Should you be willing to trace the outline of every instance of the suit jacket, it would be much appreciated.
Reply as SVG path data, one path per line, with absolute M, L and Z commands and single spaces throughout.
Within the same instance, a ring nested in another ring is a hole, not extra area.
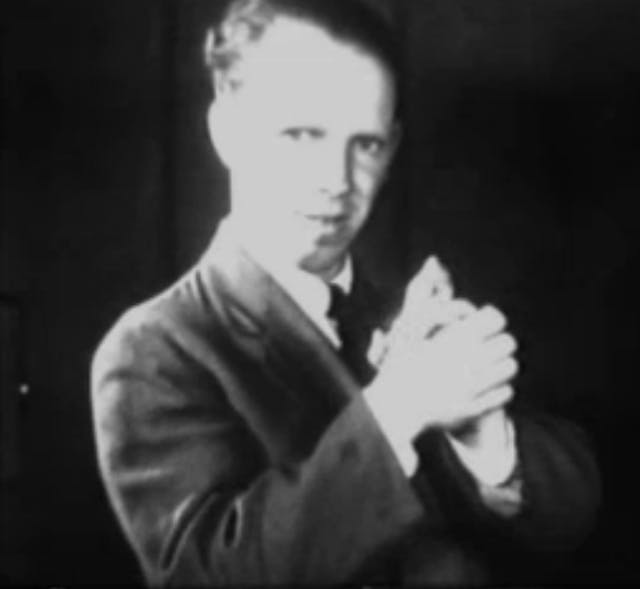
M 361 393 L 361 389 L 327 340 L 285 292 L 244 251 L 221 232 L 201 260 L 185 277 L 159 296 L 126 312 L 104 339 L 95 355 L 92 373 L 92 397 L 99 466 L 112 506 L 150 584 L 311 583 L 368 582 L 436 584 L 463 584 L 531 577 L 548 555 L 573 548 L 589 530 L 599 495 L 598 473 L 583 435 L 574 425 L 539 415 L 514 415 L 525 503 L 516 515 L 505 515 L 494 509 L 438 431 L 423 435 L 416 444 L 421 459 L 417 475 L 407 479 Z

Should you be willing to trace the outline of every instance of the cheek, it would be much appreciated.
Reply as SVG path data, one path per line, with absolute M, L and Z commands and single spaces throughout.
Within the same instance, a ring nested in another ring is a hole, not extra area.
M 366 209 L 371 207 L 382 184 L 385 177 L 385 168 L 378 167 L 374 168 L 359 166 L 354 173 L 354 181 L 362 208 Z
M 293 148 L 279 141 L 264 141 L 256 140 L 249 148 L 245 157 L 245 165 L 244 173 L 266 187 L 283 189 L 290 187 L 302 186 L 309 181 L 313 170 L 312 166 L 313 162 L 312 158 L 307 157 L 303 150 Z

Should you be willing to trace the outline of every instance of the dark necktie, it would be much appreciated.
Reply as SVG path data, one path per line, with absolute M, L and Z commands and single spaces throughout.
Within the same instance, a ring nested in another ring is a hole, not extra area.
M 374 368 L 368 363 L 367 352 L 369 341 L 369 335 L 368 330 L 362 321 L 361 312 L 351 297 L 344 293 L 342 289 L 334 284 L 330 284 L 330 305 L 327 314 L 328 318 L 334 321 L 340 342 L 339 354 L 351 372 L 362 385 L 370 381 L 374 374 Z

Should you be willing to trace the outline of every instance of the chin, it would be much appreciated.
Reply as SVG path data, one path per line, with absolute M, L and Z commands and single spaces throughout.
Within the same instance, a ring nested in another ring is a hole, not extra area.
M 326 247 L 312 252 L 307 255 L 299 258 L 298 266 L 303 270 L 321 277 L 326 277 L 332 274 L 336 266 L 341 265 L 347 253 L 347 248 L 334 249 L 328 250 Z

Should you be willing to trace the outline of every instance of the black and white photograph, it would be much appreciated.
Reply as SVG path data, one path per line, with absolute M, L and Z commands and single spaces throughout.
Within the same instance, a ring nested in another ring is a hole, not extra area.
M 640 488 L 635 471 L 640 411 L 637 368 L 640 351 L 640 216 L 640 3 L 624 0 L 6 0 L 0 11 L 0 586 L 275 587 L 529 587 L 640 584 L 637 535 L 640 524 Z

